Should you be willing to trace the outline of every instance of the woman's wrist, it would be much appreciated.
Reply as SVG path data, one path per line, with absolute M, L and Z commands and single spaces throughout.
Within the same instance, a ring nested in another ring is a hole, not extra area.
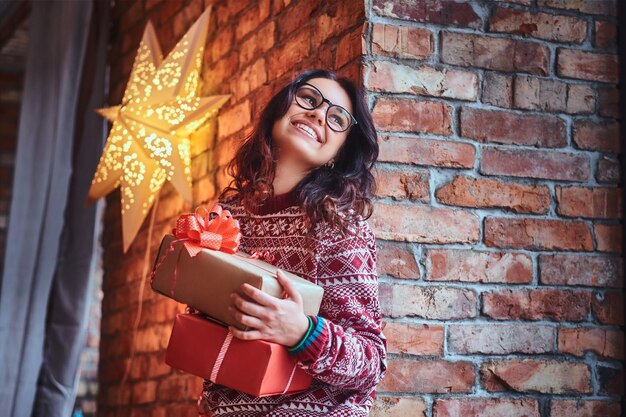
M 299 340 L 295 344 L 288 348 L 289 351 L 295 350 L 299 349 L 306 340 L 310 335 L 314 328 L 314 322 L 312 318 L 312 317 L 307 315 L 306 317 L 308 325 L 308 326 L 306 330 Z

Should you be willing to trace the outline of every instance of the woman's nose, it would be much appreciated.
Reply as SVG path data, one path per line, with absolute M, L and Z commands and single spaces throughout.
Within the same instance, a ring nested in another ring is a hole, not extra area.
M 321 106 L 319 107 L 314 109 L 308 110 L 307 116 L 310 117 L 315 118 L 320 125 L 321 125 L 326 122 L 325 121 L 326 108 L 325 106 Z

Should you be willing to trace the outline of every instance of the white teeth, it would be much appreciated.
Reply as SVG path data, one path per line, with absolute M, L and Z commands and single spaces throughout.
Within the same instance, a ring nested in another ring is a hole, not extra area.
M 314 139 L 319 141 L 319 140 L 316 133 L 313 129 L 306 125 L 299 123 L 295 123 L 294 126 L 302 130 L 312 137 Z

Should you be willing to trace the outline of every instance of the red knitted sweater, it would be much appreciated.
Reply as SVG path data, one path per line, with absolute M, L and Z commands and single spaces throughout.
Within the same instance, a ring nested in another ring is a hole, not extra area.
M 249 253 L 253 251 L 271 253 L 274 259 L 266 259 L 280 268 L 296 274 L 325 288 L 319 316 L 324 318 L 322 331 L 312 344 L 296 356 L 299 366 L 314 377 L 312 385 L 308 391 L 291 395 L 280 395 L 258 398 L 205 381 L 199 408 L 201 413 L 210 416 L 235 416 L 239 417 L 258 416 L 295 417 L 309 416 L 352 417 L 367 416 L 374 400 L 375 389 L 386 369 L 386 342 L 381 330 L 381 314 L 378 297 L 375 238 L 366 222 L 361 222 L 355 235 L 344 236 L 336 229 L 324 224 L 316 225 L 313 235 L 307 236 L 306 214 L 298 205 L 293 192 L 272 199 L 254 213 L 246 211 L 235 198 L 220 202 L 223 208 L 229 210 L 240 223 L 242 236 L 240 249 Z

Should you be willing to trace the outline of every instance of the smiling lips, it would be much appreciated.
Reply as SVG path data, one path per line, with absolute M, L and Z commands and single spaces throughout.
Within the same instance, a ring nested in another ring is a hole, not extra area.
M 310 126 L 302 122 L 295 122 L 294 121 L 293 126 L 299 129 L 304 132 L 319 143 L 323 143 L 323 142 L 320 137 L 316 130 Z

